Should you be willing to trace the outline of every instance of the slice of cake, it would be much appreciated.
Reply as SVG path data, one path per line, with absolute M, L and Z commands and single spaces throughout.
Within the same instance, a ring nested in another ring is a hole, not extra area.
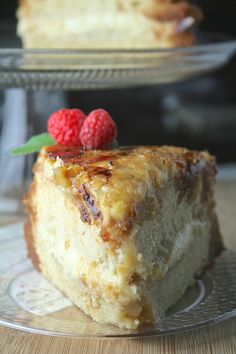
M 169 47 L 190 45 L 194 42 L 193 27 L 202 19 L 202 14 L 199 8 L 190 4 L 186 1 L 166 0 L 95 0 L 91 1 L 85 0 L 75 0 L 71 1 L 61 0 L 20 0 L 20 4 L 17 13 L 18 21 L 17 32 L 22 39 L 24 47 L 29 48 L 65 48 L 69 49 L 78 48 L 138 48 Z
M 214 208 L 215 204 L 213 193 L 214 176 L 216 172 L 215 159 L 206 152 L 190 151 L 186 149 L 165 146 L 161 147 L 141 147 L 110 150 L 87 150 L 59 146 L 43 147 L 34 168 L 34 179 L 25 200 L 29 218 L 25 228 L 25 232 L 29 255 L 37 269 L 81 309 L 96 321 L 133 329 L 143 323 L 158 321 L 168 308 L 179 300 L 188 286 L 192 285 L 196 276 L 200 275 L 222 248 L 217 219 Z

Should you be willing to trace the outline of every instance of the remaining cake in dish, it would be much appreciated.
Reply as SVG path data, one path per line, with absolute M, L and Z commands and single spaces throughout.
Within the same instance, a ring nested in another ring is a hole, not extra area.
M 17 12 L 18 23 L 17 30 L 18 35 L 22 38 L 23 45 L 28 48 L 134 48 L 169 47 L 191 45 L 194 40 L 192 29 L 202 19 L 202 14 L 198 7 L 190 4 L 186 1 L 164 0 L 95 0 L 97 1 L 77 0 L 70 1 L 62 0 L 20 0 L 20 4 Z
M 108 323 L 127 328 L 135 328 L 145 322 L 158 321 L 167 309 L 178 301 L 185 291 L 203 271 L 221 250 L 221 239 L 214 207 L 213 187 L 216 170 L 215 159 L 206 152 L 197 152 L 175 147 L 141 147 L 126 149 L 84 151 L 80 149 L 57 146 L 43 148 L 34 167 L 34 179 L 25 200 L 29 218 L 25 228 L 29 254 L 35 266 L 59 289 L 65 294 L 80 308 L 98 322 Z

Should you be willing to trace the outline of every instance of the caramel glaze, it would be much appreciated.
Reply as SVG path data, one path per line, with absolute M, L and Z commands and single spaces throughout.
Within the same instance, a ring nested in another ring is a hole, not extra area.
M 108 183 L 110 178 L 112 175 L 111 169 L 114 165 L 114 160 L 122 156 L 126 156 L 132 148 L 121 149 L 119 153 L 116 152 L 114 155 L 112 151 L 105 150 L 98 155 L 91 156 L 91 151 L 87 151 L 84 148 L 66 147 L 58 145 L 44 148 L 49 158 L 53 163 L 58 157 L 65 163 L 65 167 L 60 168 L 60 171 L 67 182 L 78 174 L 82 170 L 86 172 L 90 181 L 92 180 L 97 176 L 105 177 L 105 183 Z M 79 202 L 79 207 L 82 220 L 89 224 L 96 223 L 96 219 L 102 219 L 102 214 L 96 205 L 95 201 L 85 184 L 83 182 L 77 189 L 76 198 Z M 103 230 L 102 237 L 104 241 L 109 241 L 110 239 L 109 233 L 105 230 Z M 107 163 L 107 167 L 96 165 L 100 163 Z M 94 151 L 96 155 L 98 151 Z M 65 184 L 69 186 L 69 182 Z
M 121 157 L 135 154 L 140 148 L 131 147 L 127 147 L 113 150 L 86 150 L 82 148 L 72 147 L 66 147 L 62 145 L 57 145 L 53 146 L 49 146 L 44 148 L 47 153 L 49 159 L 53 161 L 58 157 L 66 163 L 74 165 L 78 164 L 88 170 L 91 179 L 98 174 L 102 174 L 109 178 L 111 175 L 111 170 L 98 166 L 92 167 L 89 171 L 89 165 L 107 161 L 110 166 L 113 166 L 114 162 L 113 161 Z M 168 147 L 147 146 L 148 153 L 157 152 L 160 157 L 165 158 L 170 158 L 172 161 L 181 172 L 186 172 L 192 175 L 198 174 L 202 167 L 202 160 L 208 160 L 212 162 L 215 162 L 215 158 L 206 152 L 190 151 L 184 148 Z M 210 168 L 214 167 L 216 173 L 216 168 L 215 163 Z M 163 160 L 163 165 L 165 165 L 165 160 Z M 140 147 L 143 149 L 146 147 Z
M 180 2 L 174 3 L 168 4 L 170 3 L 156 3 L 150 6 L 148 6 L 144 7 L 142 12 L 145 16 L 154 20 L 163 21 L 163 22 L 174 21 L 178 22 L 188 17 L 191 17 L 197 22 L 201 21 L 203 18 L 202 12 L 201 11 L 197 6 L 188 4 L 187 2 L 182 1 Z
M 120 157 L 121 156 L 126 156 L 135 148 L 131 147 L 122 148 L 114 150 L 87 150 L 83 148 L 75 147 L 66 147 L 62 145 L 56 145 L 54 146 L 49 146 L 44 148 L 44 149 L 48 155 L 49 159 L 54 160 L 58 157 L 67 163 L 75 164 L 79 164 L 82 166 L 87 166 L 90 164 L 96 163 L 104 161 L 110 161 L 112 166 L 112 160 Z
M 87 189 L 85 185 L 83 183 L 79 189 L 79 192 L 81 195 L 84 201 L 85 201 L 93 216 L 95 218 L 99 217 L 101 214 L 101 212 L 96 208 L 94 199 L 92 198 Z
M 77 148 L 60 146 L 53 146 L 43 148 L 42 153 L 53 165 L 59 157 L 64 163 L 58 167 L 55 167 L 55 182 L 62 185 L 72 191 L 81 214 L 81 219 L 88 224 L 98 224 L 102 225 L 102 237 L 105 242 L 120 239 L 125 235 L 129 233 L 137 213 L 141 210 L 147 208 L 147 199 L 150 210 L 152 203 L 147 191 L 150 183 L 157 194 L 159 189 L 164 187 L 163 180 L 159 175 L 164 171 L 167 175 L 168 180 L 174 179 L 179 181 L 178 185 L 183 196 L 187 189 L 191 195 L 191 188 L 196 181 L 196 177 L 200 174 L 204 175 L 207 179 L 212 177 L 216 174 L 215 159 L 206 152 L 190 151 L 186 149 L 165 146 L 161 147 L 137 147 L 123 148 L 111 150 L 85 150 L 81 148 Z M 100 196 L 104 197 L 104 192 L 99 192 L 107 186 L 106 205 L 111 209 L 119 200 L 123 203 L 121 207 L 121 214 L 124 208 L 124 217 L 118 218 L 110 218 L 109 224 L 103 225 L 104 217 L 100 203 Z M 144 195 L 135 190 L 139 185 L 145 190 Z

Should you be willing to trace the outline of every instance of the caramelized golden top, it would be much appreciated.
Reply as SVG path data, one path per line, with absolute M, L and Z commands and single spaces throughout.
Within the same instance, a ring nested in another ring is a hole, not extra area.
M 42 161 L 48 163 L 53 172 L 52 177 L 55 183 L 77 199 L 81 214 L 82 220 L 90 224 L 100 224 L 102 228 L 102 236 L 104 241 L 116 239 L 128 233 L 132 227 L 133 220 L 137 217 L 146 216 L 151 213 L 153 202 L 160 188 L 164 188 L 171 179 L 179 179 L 188 183 L 199 174 L 204 172 L 211 176 L 215 175 L 215 159 L 206 152 L 198 152 L 169 146 L 157 147 L 134 147 L 109 150 L 93 150 L 87 151 L 80 149 L 57 146 L 43 148 L 36 166 L 40 166 Z

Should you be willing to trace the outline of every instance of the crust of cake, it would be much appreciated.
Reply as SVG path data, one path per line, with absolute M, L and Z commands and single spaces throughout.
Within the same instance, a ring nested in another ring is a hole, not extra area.
M 25 206 L 26 206 L 26 212 L 29 217 L 28 218 L 24 225 L 24 235 L 27 247 L 28 258 L 29 257 L 30 257 L 35 268 L 40 271 L 39 260 L 35 245 L 35 238 L 33 230 L 34 226 L 36 223 L 36 212 L 34 208 L 33 201 L 33 195 L 35 191 L 36 186 L 35 182 L 32 182 L 29 190 L 25 196 L 23 201 Z
M 170 47 L 192 45 L 194 41 L 194 37 L 192 29 L 202 18 L 202 11 L 197 7 L 184 1 L 177 2 L 175 1 L 158 1 L 146 0 L 133 2 L 120 0 L 105 3 L 97 1 L 93 7 L 89 6 L 83 1 L 74 4 L 73 11 L 64 4 L 58 5 L 59 1 L 55 2 L 55 6 L 59 12 L 57 15 L 52 16 L 53 10 L 53 4 L 51 7 L 43 1 L 37 1 L 21 0 L 17 13 L 18 20 L 17 33 L 22 38 L 24 46 L 30 48 L 139 48 Z M 93 17 L 97 13 L 97 20 Z M 53 28 L 51 25 L 53 19 Z M 92 30 L 96 27 L 96 31 Z M 58 38 L 58 30 L 60 34 Z
M 185 291 L 222 250 L 223 246 L 216 215 L 214 209 L 213 184 L 216 171 L 214 158 L 206 152 L 190 151 L 184 148 L 166 147 L 141 147 L 115 150 L 87 151 L 55 146 L 43 149 L 35 166 L 35 177 L 31 188 L 25 199 L 26 206 L 29 217 L 25 230 L 25 236 L 28 247 L 28 253 L 36 267 L 78 306 L 87 314 L 99 322 L 115 324 L 121 327 L 135 328 L 143 322 L 157 321 L 171 305 L 177 302 Z M 122 206 L 122 212 L 115 210 L 111 224 L 107 223 L 107 208 L 113 208 L 116 203 L 114 192 L 125 202 Z M 111 200 L 104 199 L 107 193 L 111 196 Z M 136 188 L 134 194 L 132 190 L 133 183 Z

